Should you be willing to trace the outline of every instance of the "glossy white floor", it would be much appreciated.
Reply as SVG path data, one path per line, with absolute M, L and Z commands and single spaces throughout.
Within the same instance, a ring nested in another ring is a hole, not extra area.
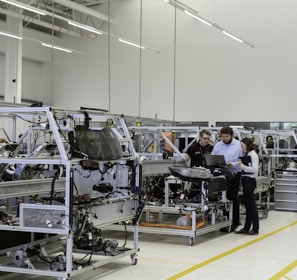
M 130 257 L 125 257 L 86 273 L 70 278 L 75 280 L 80 279 L 93 280 L 97 279 L 108 280 L 132 280 L 136 279 L 147 280 L 180 279 L 184 280 L 203 279 L 241 279 L 258 280 L 297 279 L 297 212 L 276 211 L 270 210 L 267 218 L 261 219 L 259 235 L 250 236 L 231 233 L 224 233 L 217 231 L 196 237 L 193 246 L 189 246 L 189 238 L 182 236 L 172 236 L 143 233 L 139 233 L 139 244 L 140 250 L 137 265 L 131 265 Z M 32 276 L 9 273 L 0 273 L 0 279 L 54 279 L 49 277 Z M 108 234 L 109 238 L 116 238 L 122 245 L 124 232 L 104 232 L 104 235 Z M 127 247 L 133 247 L 132 233 L 128 233 Z

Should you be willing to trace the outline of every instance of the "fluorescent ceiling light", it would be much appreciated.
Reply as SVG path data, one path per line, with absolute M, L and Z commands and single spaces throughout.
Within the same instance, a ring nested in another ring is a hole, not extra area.
M 140 49 L 145 49 L 145 47 L 143 46 L 141 46 L 137 44 L 120 38 L 117 40 L 119 41 L 126 44 L 131 45 L 135 47 L 142 48 Z
M 195 15 L 187 10 L 185 10 L 185 13 L 194 18 L 205 24 L 209 26 L 213 25 L 212 24 L 205 20 Z
M 20 8 L 36 13 L 42 15 L 47 15 L 47 12 L 37 8 L 31 6 L 26 4 L 21 3 L 17 1 L 11 0 L 0 0 L 1 1 L 3 2 L 17 7 Z
M 20 36 L 16 35 L 14 35 L 14 34 L 2 31 L 0 31 L 0 35 L 6 36 L 9 37 L 20 40 L 24 39 Z
M 69 20 L 69 18 L 65 18 L 49 12 L 44 10 L 39 9 L 23 3 L 13 0 L 0 0 L 0 2 L 2 2 L 24 9 L 42 15 L 47 15 L 62 20 L 66 22 L 70 25 L 86 30 L 99 35 L 108 34 L 105 32 L 95 28 L 75 21 Z M 159 53 L 159 51 L 153 48 L 146 46 L 140 46 L 130 41 L 122 39 L 118 40 L 122 42 L 139 48 L 153 51 L 157 53 Z M 47 47 L 49 47 L 63 51 L 70 52 L 75 52 L 83 55 L 87 55 L 86 53 L 78 52 L 80 51 L 71 50 L 61 47 L 45 43 L 43 45 Z M 110 35 L 117 38 L 117 39 L 121 37 L 118 36 L 110 33 L 107 33 Z
M 104 34 L 97 29 L 83 24 L 82 24 L 72 21 L 68 21 L 68 24 L 82 29 L 98 34 L 101 35 Z
M 47 47 L 62 51 L 69 53 L 72 53 L 73 51 L 69 49 L 55 45 L 42 42 L 41 45 Z
M 23 37 L 16 35 L 12 33 L 1 30 L 0 31 L 0 37 L 1 35 L 5 36 L 20 40 L 26 40 L 34 42 L 40 44 L 44 45 L 42 46 L 53 48 L 58 50 L 63 51 L 70 53 L 76 53 L 82 55 L 88 55 L 88 54 L 77 50 L 64 48 L 64 47 L 53 45 L 49 43 L 47 43 L 40 41 L 39 40 L 24 36 Z
M 222 31 L 223 33 L 224 34 L 228 36 L 241 43 L 244 43 L 244 41 L 237 37 L 224 30 Z
M 198 12 L 191 8 L 192 7 L 187 6 L 181 2 L 177 0 L 162 0 L 165 2 L 180 10 L 184 12 L 188 15 L 192 17 L 209 26 L 211 26 L 219 30 L 224 33 L 224 34 L 237 41 L 245 44 L 253 48 L 254 46 L 248 42 L 243 40 L 228 32 L 218 25 L 214 23 L 212 23 L 198 16 Z
M 175 0 L 165 0 L 163 1 L 169 4 L 182 10 L 195 11 L 192 8 L 184 4 L 179 1 Z M 195 13 L 197 13 L 196 10 Z
M 45 15 L 52 16 L 55 18 L 62 20 L 66 22 L 70 25 L 86 30 L 99 35 L 108 34 L 105 32 L 100 30 L 93 27 L 76 22 L 49 12 L 31 6 L 14 0 L 0 0 L 0 2 L 2 2 L 21 8 L 41 15 Z M 127 44 L 143 49 L 154 51 L 154 52 L 159 53 L 159 51 L 155 49 L 148 46 L 140 46 L 137 44 L 127 40 L 121 39 L 119 39 L 120 37 L 116 35 L 109 33 L 111 36 L 116 37 L 120 41 Z M 75 52 L 83 55 L 87 55 L 88 54 L 78 51 L 72 50 L 65 48 L 46 43 L 43 43 L 44 46 L 48 47 L 67 52 Z M 18 38 L 16 35 L 10 34 L 10 37 L 16 36 L 16 37 L 13 38 L 21 39 L 23 38 Z M 1 33 L 0 35 L 8 36 L 7 33 L 3 34 Z M 38 42 L 41 43 L 43 42 Z
M 32 41 L 32 42 L 40 44 L 46 47 L 51 48 L 58 50 L 67 52 L 68 53 L 75 53 L 81 55 L 88 55 L 88 53 L 82 52 L 78 50 L 67 48 L 61 46 L 55 45 L 52 44 L 54 43 L 49 43 L 41 41 L 40 40 L 28 37 L 23 37 L 24 40 Z

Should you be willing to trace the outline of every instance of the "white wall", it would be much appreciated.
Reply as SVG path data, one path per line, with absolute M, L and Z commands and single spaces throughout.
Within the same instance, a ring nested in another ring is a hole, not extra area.
M 51 77 L 47 75 L 50 73 L 46 68 L 46 65 L 51 65 L 47 63 L 33 62 L 35 61 L 23 60 L 23 71 L 22 69 L 23 76 L 23 81 L 22 92 L 22 98 L 27 99 L 38 101 L 43 101 L 43 103 L 48 105 L 52 103 L 50 87 L 50 84 L 45 87 L 43 82 L 51 82 Z M 44 77 L 50 78 L 44 81 Z
M 53 73 L 52 64 L 52 50 L 41 46 L 40 42 L 35 42 L 31 40 L 23 40 L 23 49 L 22 72 L 22 98 L 27 99 L 41 101 L 47 105 L 52 105 L 52 82 L 53 78 L 52 71 Z M 3 36 L 0 36 L 0 95 L 5 96 L 5 53 L 8 42 L 7 37 Z M 26 28 L 23 35 L 26 38 L 37 38 L 42 41 L 47 42 L 51 42 L 51 37 L 40 32 L 32 31 Z M 6 23 L 0 20 L 0 30 L 6 30 Z
M 78 109 L 81 106 L 110 109 L 114 113 L 119 113 L 149 117 L 181 121 L 297 121 L 295 98 L 297 63 L 296 49 L 297 45 L 296 31 L 297 21 L 295 14 L 297 2 L 293 0 L 287 0 L 286 4 L 277 0 L 220 0 L 182 0 L 182 2 L 198 11 L 201 16 L 254 44 L 254 48 L 241 44 L 225 36 L 215 29 L 202 24 L 178 10 L 176 12 L 176 50 L 174 46 L 175 9 L 161 0 L 142 0 L 142 19 L 140 15 L 140 0 L 123 0 L 110 3 L 111 16 L 114 20 L 109 29 L 113 33 L 136 42 L 140 42 L 140 20 L 142 20 L 142 44 L 158 49 L 160 53 L 145 50 L 141 52 L 136 48 L 120 44 L 114 37 L 100 36 L 96 39 L 79 39 L 67 36 L 61 38 L 72 48 L 87 52 L 88 56 L 54 52 L 53 57 L 53 71 L 48 65 L 43 68 L 49 76 L 48 80 L 43 77 L 41 86 L 46 87 L 47 97 L 53 90 L 52 101 L 54 106 Z M 100 7 L 101 11 L 107 13 L 107 4 Z M 52 72 L 53 80 L 49 82 Z M 106 23 L 102 28 L 107 30 Z M 110 43 L 110 52 L 107 51 Z M 176 61 L 173 59 L 176 52 Z

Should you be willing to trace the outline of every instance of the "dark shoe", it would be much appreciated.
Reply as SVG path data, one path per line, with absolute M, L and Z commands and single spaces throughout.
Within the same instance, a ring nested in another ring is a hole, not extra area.
M 223 227 L 225 228 L 222 228 L 218 231 L 223 232 L 229 232 L 229 231 L 228 227 Z
M 238 231 L 235 231 L 236 234 L 248 234 L 249 232 L 249 231 L 243 228 Z
M 233 224 L 232 226 L 231 224 L 230 232 L 234 232 L 239 225 L 240 224 Z
M 252 230 L 247 233 L 249 235 L 255 235 L 259 233 L 258 230 Z
M 229 229 L 229 227 L 222 228 L 221 227 L 220 232 L 234 232 L 235 230 L 239 225 L 231 225 Z

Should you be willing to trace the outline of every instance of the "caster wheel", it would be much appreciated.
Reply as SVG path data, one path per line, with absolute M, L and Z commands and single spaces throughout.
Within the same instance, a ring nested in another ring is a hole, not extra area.
M 189 245 L 192 246 L 193 246 L 194 240 L 193 236 L 192 238 L 191 236 L 189 240 Z
M 132 256 L 131 254 L 131 259 L 132 265 L 136 265 L 138 261 L 138 258 L 134 255 Z

